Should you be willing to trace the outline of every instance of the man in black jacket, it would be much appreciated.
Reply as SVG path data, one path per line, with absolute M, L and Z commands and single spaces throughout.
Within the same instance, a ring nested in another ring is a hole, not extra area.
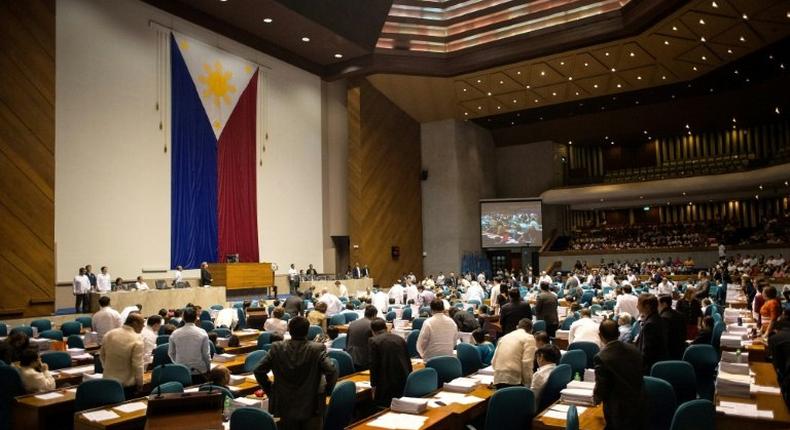
M 519 321 L 524 318 L 531 320 L 532 318 L 532 312 L 531 307 L 528 302 L 523 301 L 518 288 L 511 288 L 508 293 L 510 298 L 509 303 L 503 305 L 500 314 L 500 321 L 503 333 L 505 335 L 516 329 Z
M 622 342 L 618 340 L 619 334 L 617 323 L 607 319 L 600 324 L 599 334 L 603 348 L 594 358 L 596 381 L 594 391 L 595 402 L 603 402 L 604 417 L 606 422 L 605 430 L 639 430 L 644 428 L 645 397 L 643 392 L 642 359 L 640 352 L 633 346 Z
M 659 315 L 663 320 L 666 328 L 667 340 L 667 345 L 668 359 L 675 360 L 681 360 L 686 347 L 686 322 L 684 316 L 679 312 L 672 308 L 672 297 L 667 295 L 662 295 L 659 299 Z
M 643 374 L 649 375 L 652 365 L 657 362 L 667 359 L 667 339 L 665 323 L 659 315 L 658 310 L 658 300 L 656 296 L 647 293 L 643 293 L 639 296 L 637 307 L 642 317 L 641 329 L 636 341 L 636 345 L 642 356 L 643 369 Z
M 768 347 L 777 376 L 781 392 L 786 405 L 790 408 L 790 310 L 785 309 L 781 317 L 776 325 L 776 332 L 768 340 Z
M 200 280 L 200 285 L 206 287 L 212 286 L 213 279 L 212 275 L 208 269 L 208 265 L 206 262 L 202 262 L 200 268 L 201 273 Z
M 545 321 L 546 327 L 546 331 L 549 337 L 554 337 L 559 325 L 559 320 L 557 311 L 558 303 L 557 297 L 552 293 L 549 290 L 550 285 L 545 282 L 540 282 L 540 292 L 537 297 L 535 307 L 536 319 Z
M 290 340 L 273 343 L 269 352 L 254 371 L 256 379 L 270 399 L 269 409 L 272 414 L 280 418 L 278 430 L 304 429 L 317 430 L 322 429 L 327 394 L 332 392 L 337 380 L 337 371 L 327 354 L 325 345 L 307 340 L 307 335 L 310 323 L 304 317 L 296 316 L 289 321 Z M 267 373 L 273 371 L 275 382 L 271 383 Z
M 375 335 L 369 340 L 370 356 L 370 381 L 375 390 L 374 399 L 376 403 L 382 406 L 389 406 L 392 398 L 402 396 L 407 377 L 412 370 L 411 362 L 405 340 L 401 337 L 387 332 L 386 322 L 380 318 L 375 318 L 371 323 L 371 328 Z
M 457 329 L 461 332 L 471 333 L 480 327 L 479 321 L 471 314 L 464 310 L 453 307 L 449 310 L 449 314 L 459 328 Z
M 360 371 L 368 369 L 369 365 L 369 341 L 373 334 L 371 330 L 371 322 L 376 316 L 378 312 L 377 308 L 372 305 L 366 305 L 364 313 L 364 317 L 351 322 L 348 326 L 346 344 L 346 350 L 351 356 L 356 371 Z
M 289 314 L 293 317 L 303 315 L 304 308 L 303 299 L 304 293 L 301 291 L 297 291 L 296 295 L 291 295 L 287 297 L 283 305 L 285 312 Z

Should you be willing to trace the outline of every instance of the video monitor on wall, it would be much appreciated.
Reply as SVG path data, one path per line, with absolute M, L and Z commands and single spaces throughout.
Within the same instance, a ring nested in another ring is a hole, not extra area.
M 541 201 L 537 199 L 522 199 L 518 200 L 480 200 L 481 226 L 481 246 L 485 248 L 506 247 L 529 247 L 542 245 L 542 224 Z

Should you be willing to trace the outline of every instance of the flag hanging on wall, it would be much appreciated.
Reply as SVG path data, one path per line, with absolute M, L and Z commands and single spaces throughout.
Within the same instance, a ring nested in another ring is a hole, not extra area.
M 171 267 L 197 268 L 203 262 L 219 262 L 227 254 L 239 254 L 240 261 L 259 262 L 256 196 L 256 135 L 258 67 L 240 58 L 181 35 L 171 34 Z

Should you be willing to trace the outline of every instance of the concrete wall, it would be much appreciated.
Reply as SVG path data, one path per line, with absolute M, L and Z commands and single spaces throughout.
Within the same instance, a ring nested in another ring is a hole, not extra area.
M 347 161 L 348 157 L 348 137 L 347 84 L 346 80 L 332 81 L 322 83 L 323 111 L 323 136 L 322 141 L 323 157 L 323 176 L 324 238 L 323 242 L 324 272 L 329 273 L 337 273 L 336 262 L 336 251 L 330 236 L 348 236 L 348 209 L 347 205 L 348 175 Z

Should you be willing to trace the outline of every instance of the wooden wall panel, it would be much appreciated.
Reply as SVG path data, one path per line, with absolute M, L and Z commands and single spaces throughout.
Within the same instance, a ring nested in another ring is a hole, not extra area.
M 4 267 L 0 274 L 0 319 L 17 316 L 31 316 L 51 314 L 54 310 L 55 285 L 54 244 L 55 114 L 55 0 L 29 0 L 0 2 L 0 69 L 4 71 L 0 84 L 0 244 L 0 266 Z
M 377 284 L 387 288 L 404 273 L 414 272 L 418 277 L 422 277 L 422 258 L 420 125 L 366 81 L 362 81 L 356 86 L 351 86 L 348 91 L 349 146 L 348 167 L 348 194 L 349 228 L 352 264 L 356 261 L 368 265 Z M 394 260 L 390 254 L 393 246 L 400 247 L 400 257 Z

